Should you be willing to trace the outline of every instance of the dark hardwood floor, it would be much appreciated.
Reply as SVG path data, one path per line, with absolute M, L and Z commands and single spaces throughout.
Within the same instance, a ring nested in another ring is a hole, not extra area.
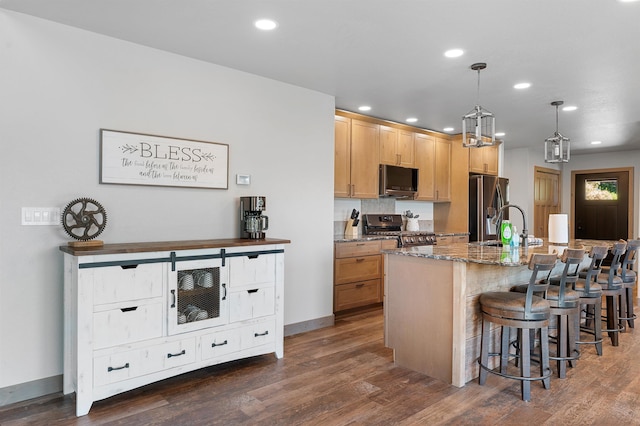
M 234 425 L 239 424 L 256 425 L 424 425 L 447 424 L 457 425 L 530 424 L 558 425 L 587 424 L 640 424 L 640 332 L 632 330 L 620 335 L 620 347 L 613 347 L 606 339 L 602 357 L 597 357 L 593 346 L 584 347 L 582 358 L 565 379 L 552 378 L 551 390 L 544 390 L 539 382 L 532 385 L 532 400 L 529 404 L 520 400 L 519 382 L 490 375 L 484 387 L 472 381 L 462 389 L 393 365 L 391 350 L 384 347 L 382 310 L 336 320 L 336 326 L 285 338 L 285 358 L 278 360 L 271 354 L 208 368 L 169 379 L 95 403 L 87 416 L 75 418 L 74 396 L 51 395 L 0 408 L 0 424 L 5 425 Z

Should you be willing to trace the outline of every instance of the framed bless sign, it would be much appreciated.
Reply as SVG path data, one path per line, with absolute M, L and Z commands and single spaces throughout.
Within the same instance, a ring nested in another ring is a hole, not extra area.
M 229 146 L 225 144 L 109 130 L 100 129 L 100 183 L 111 184 L 123 184 L 228 189 L 228 156 Z

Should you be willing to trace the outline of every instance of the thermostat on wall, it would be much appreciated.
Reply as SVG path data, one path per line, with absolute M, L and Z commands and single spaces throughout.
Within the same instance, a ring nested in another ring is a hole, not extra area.
M 236 177 L 236 183 L 239 185 L 249 185 L 251 182 L 251 176 L 249 175 L 237 174 Z

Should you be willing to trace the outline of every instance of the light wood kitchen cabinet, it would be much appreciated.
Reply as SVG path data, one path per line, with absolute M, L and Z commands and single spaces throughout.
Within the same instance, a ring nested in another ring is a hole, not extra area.
M 451 143 L 448 139 L 436 138 L 435 143 L 435 196 L 434 201 L 451 201 Z
M 395 165 L 403 167 L 415 167 L 414 156 L 414 133 L 406 130 L 399 130 L 388 126 L 380 125 L 380 164 L 386 164 Z
M 335 133 L 334 144 L 334 197 L 346 198 L 350 196 L 351 186 L 351 119 L 336 115 L 334 129 Z
M 334 197 L 349 198 L 378 198 L 379 141 L 380 129 L 378 124 L 343 117 L 335 115 L 335 146 L 334 193 Z
M 416 166 L 418 169 L 418 192 L 415 199 L 425 201 L 433 201 L 435 198 L 435 138 L 428 135 L 415 133 L 415 144 Z
M 347 310 L 381 303 L 383 295 L 383 264 L 384 256 L 380 254 L 380 249 L 391 249 L 397 247 L 397 240 L 390 240 L 361 241 L 353 242 L 341 242 L 335 243 L 334 275 L 334 312 L 339 312 Z
M 431 136 L 423 134 L 415 134 L 416 165 L 419 171 L 418 180 L 418 192 L 415 199 L 417 200 L 443 202 L 450 201 L 451 197 L 451 144 L 449 140 L 440 138 L 435 138 Z
M 499 146 L 497 144 L 493 146 L 487 146 L 479 148 L 469 148 L 469 173 L 477 173 L 498 176 L 498 150 Z

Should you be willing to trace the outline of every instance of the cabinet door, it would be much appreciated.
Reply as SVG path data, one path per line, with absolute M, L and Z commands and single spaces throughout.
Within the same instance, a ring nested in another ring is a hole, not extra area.
M 436 157 L 435 170 L 436 175 L 435 178 L 436 201 L 451 201 L 451 146 L 450 141 L 444 139 L 436 138 L 435 147 L 435 159 Z
M 408 167 L 415 168 L 415 134 L 412 132 L 402 130 L 399 133 L 397 148 L 397 152 L 399 159 L 399 165 L 403 167 Z
M 379 125 L 356 120 L 352 120 L 351 127 L 351 184 L 352 186 L 351 197 L 358 198 L 378 198 L 379 142 Z
M 390 127 L 381 125 L 380 128 L 380 163 L 382 164 L 399 165 L 400 161 L 399 160 L 397 151 L 398 139 L 398 130 Z
M 486 167 L 486 172 L 484 173 L 491 175 L 498 176 L 498 158 L 499 146 L 495 144 L 494 146 L 482 148 L 485 150 L 484 155 Z
M 351 134 L 351 120 L 347 118 L 335 115 L 334 162 L 334 197 L 349 197 L 351 185 L 350 179 L 351 169 L 351 150 L 350 146 Z
M 427 135 L 415 133 L 415 162 L 418 169 L 418 191 L 416 199 L 430 201 L 435 199 L 435 141 L 433 137 Z
M 483 150 L 486 148 L 468 148 L 469 154 L 469 172 L 476 173 L 485 173 L 484 164 L 484 159 Z

